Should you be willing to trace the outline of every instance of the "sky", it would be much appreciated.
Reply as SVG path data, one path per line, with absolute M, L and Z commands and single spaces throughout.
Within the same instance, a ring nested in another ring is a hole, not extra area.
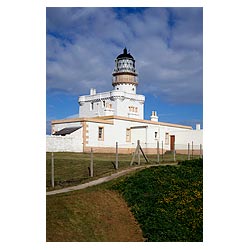
M 203 9 L 198 7 L 194 8 L 189 7 L 179 8 L 132 8 L 69 8 L 47 7 L 46 12 L 46 134 L 50 133 L 50 120 L 78 117 L 78 97 L 82 95 L 88 95 L 91 87 L 96 88 L 97 93 L 112 90 L 112 72 L 114 68 L 114 60 L 126 47 L 136 60 L 136 68 L 139 75 L 139 83 L 136 93 L 145 95 L 145 104 L 144 119 L 150 119 L 151 111 L 156 110 L 159 117 L 159 121 L 189 125 L 195 128 L 195 123 L 200 123 L 203 129 Z

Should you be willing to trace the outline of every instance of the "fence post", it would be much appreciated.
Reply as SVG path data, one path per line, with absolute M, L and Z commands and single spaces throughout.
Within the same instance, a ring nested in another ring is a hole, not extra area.
M 190 160 L 190 143 L 188 143 L 188 160 Z
M 202 158 L 202 144 L 200 144 L 200 158 Z
M 176 156 L 175 143 L 174 144 L 174 153 L 173 151 L 174 155 L 174 163 L 176 160 Z
M 192 157 L 191 157 L 193 160 L 193 149 L 194 151 L 193 146 L 193 140 L 192 142 Z
M 159 141 L 157 141 L 157 161 L 158 165 L 160 160 L 158 159 L 160 158 L 159 155 Z
M 139 151 L 140 147 L 140 140 L 137 140 L 138 156 L 138 166 L 140 166 L 140 149 Z
M 163 146 L 163 140 L 162 142 L 162 162 L 163 160 L 164 153 Z
M 91 158 L 90 161 L 90 177 L 93 177 L 93 148 L 91 148 L 91 152 L 90 157 Z
M 118 142 L 116 142 L 116 159 L 115 168 L 117 171 L 118 167 Z
M 51 158 L 51 184 L 54 189 L 54 154 L 52 151 Z

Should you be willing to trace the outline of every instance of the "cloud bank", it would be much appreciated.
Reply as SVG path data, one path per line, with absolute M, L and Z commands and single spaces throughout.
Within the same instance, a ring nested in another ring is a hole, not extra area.
M 98 92 L 111 90 L 111 83 L 114 60 L 122 51 L 125 46 L 135 58 L 137 70 L 139 74 L 139 81 L 138 94 L 152 94 L 169 103 L 202 103 L 203 85 L 202 81 L 203 75 L 203 31 L 202 8 L 47 8 L 47 89 L 48 93 L 63 92 L 76 95 L 88 94 L 90 88 L 95 87 Z

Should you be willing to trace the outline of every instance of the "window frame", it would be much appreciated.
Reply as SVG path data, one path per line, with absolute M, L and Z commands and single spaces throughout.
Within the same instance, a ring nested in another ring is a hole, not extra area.
M 94 109 L 94 102 L 90 102 L 90 110 L 93 111 Z
M 126 142 L 131 142 L 131 130 L 132 129 L 128 128 L 126 130 Z
M 98 141 L 104 141 L 104 127 L 102 126 L 98 126 Z M 101 132 L 101 138 L 100 135 L 100 130 Z
M 170 137 L 168 132 L 165 132 L 165 144 L 168 145 L 169 145 L 169 137 Z
M 158 139 L 158 132 L 156 130 L 154 133 L 154 139 Z

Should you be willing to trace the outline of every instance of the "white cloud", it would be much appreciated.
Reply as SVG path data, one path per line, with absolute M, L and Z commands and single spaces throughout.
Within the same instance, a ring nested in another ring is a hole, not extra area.
M 95 87 L 99 91 L 111 90 L 111 76 L 114 65 L 114 60 L 118 54 L 122 52 L 123 47 L 127 46 L 131 53 L 135 57 L 137 68 L 139 72 L 140 88 L 141 92 L 156 94 L 171 102 L 202 103 L 202 8 L 175 8 L 170 10 L 165 8 L 150 8 L 137 12 L 117 11 L 117 9 L 105 8 L 48 8 L 47 17 L 47 90 L 58 89 L 75 94 L 87 94 L 90 87 Z

